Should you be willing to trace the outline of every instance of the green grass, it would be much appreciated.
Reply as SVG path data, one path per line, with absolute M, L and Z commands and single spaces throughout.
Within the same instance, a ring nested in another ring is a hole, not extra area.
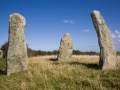
M 82 58 L 76 59 L 73 58 L 73 59 L 64 63 L 58 63 L 55 61 L 51 59 L 47 59 L 41 60 L 40 58 L 40 62 L 32 63 L 30 63 L 27 70 L 17 73 L 12 74 L 9 76 L 4 75 L 4 73 L 2 73 L 5 69 L 6 60 L 4 59 L 0 59 L 0 68 L 1 72 L 0 77 L 0 90 L 120 90 L 120 68 L 115 70 L 103 71 L 99 70 L 98 62 L 97 61 L 93 62 L 85 62 L 86 59 Z M 38 57 L 37 59 L 39 59 Z M 90 60 L 92 60 L 91 58 Z
M 4 58 L 0 58 L 0 75 L 4 75 L 6 70 L 6 60 Z

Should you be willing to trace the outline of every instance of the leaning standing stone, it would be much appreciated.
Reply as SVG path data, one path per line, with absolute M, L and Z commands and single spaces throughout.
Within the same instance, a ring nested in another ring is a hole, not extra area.
M 70 59 L 71 58 L 73 49 L 72 50 L 73 44 L 73 42 L 71 38 L 70 39 L 70 35 L 71 34 L 67 33 L 62 37 L 60 44 L 59 50 L 58 57 L 57 57 L 59 61 L 65 61 Z
M 7 75 L 10 75 L 12 73 L 18 72 L 22 70 L 25 70 L 26 69 L 28 64 L 27 57 L 27 49 L 25 39 L 24 33 L 26 24 L 26 22 L 25 18 L 21 15 L 17 13 L 14 13 L 10 15 L 9 28 L 9 44 L 7 56 Z
M 111 33 L 110 32 L 105 22 L 105 21 L 99 11 L 93 11 L 91 14 L 92 19 L 94 26 L 95 27 L 98 38 L 98 40 L 100 48 L 100 59 L 99 63 L 100 67 L 102 70 L 107 69 L 112 69 L 117 67 L 117 58 L 116 53 L 112 39 Z
M 3 52 L 4 51 L 0 50 L 0 58 L 4 57 L 3 56 Z

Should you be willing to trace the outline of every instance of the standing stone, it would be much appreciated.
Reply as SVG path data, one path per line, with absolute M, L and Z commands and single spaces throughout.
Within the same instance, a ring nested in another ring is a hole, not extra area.
M 70 34 L 68 33 L 66 33 L 62 38 L 60 42 L 59 53 L 58 52 L 58 57 L 57 57 L 59 61 L 65 61 L 70 59 L 71 58 L 73 49 L 72 50 L 73 44 L 73 42 L 71 38 L 70 39 Z
M 112 69 L 117 67 L 117 58 L 116 53 L 112 39 L 111 33 L 108 28 L 105 22 L 105 21 L 99 11 L 93 11 L 91 14 L 92 19 L 94 26 L 95 27 L 98 38 L 98 42 L 100 47 L 100 59 L 99 64 L 101 69 L 103 70 L 108 69 Z
M 25 70 L 26 69 L 28 64 L 27 57 L 27 49 L 25 39 L 24 33 L 26 24 L 26 22 L 25 18 L 21 15 L 17 13 L 14 13 L 10 15 L 9 28 L 9 44 L 7 56 L 7 75 L 10 75 L 12 73 L 18 72 L 22 70 Z
M 0 50 L 0 58 L 4 57 L 3 56 L 3 52 L 4 51 Z

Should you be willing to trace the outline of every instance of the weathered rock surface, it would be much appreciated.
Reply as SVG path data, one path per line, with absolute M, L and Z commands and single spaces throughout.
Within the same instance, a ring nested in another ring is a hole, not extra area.
M 0 50 L 0 58 L 4 57 L 3 56 L 3 52 L 4 51 Z
M 98 42 L 100 47 L 100 59 L 99 64 L 101 69 L 103 70 L 108 69 L 112 69 L 117 67 L 117 60 L 116 51 L 114 47 L 114 45 L 112 39 L 111 33 L 106 24 L 105 21 L 99 11 L 93 11 L 91 14 L 92 19 L 94 26 L 95 27 L 98 38 Z
M 57 59 L 60 61 L 65 61 L 71 59 L 73 48 L 73 41 L 70 37 L 70 34 L 68 33 L 66 33 L 62 38 L 60 42 L 60 45 Z
M 7 58 L 7 75 L 10 75 L 12 73 L 18 72 L 22 70 L 25 70 L 26 69 L 28 64 L 27 57 L 27 49 L 25 39 L 24 33 L 26 24 L 26 22 L 25 18 L 21 15 L 17 13 L 14 13 L 10 15 L 9 28 L 9 44 Z

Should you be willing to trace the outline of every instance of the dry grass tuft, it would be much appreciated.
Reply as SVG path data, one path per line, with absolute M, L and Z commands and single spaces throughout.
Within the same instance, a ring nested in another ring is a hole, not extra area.
M 99 66 L 98 64 L 99 60 L 99 56 L 90 56 L 86 55 L 82 56 L 81 55 L 77 56 L 73 55 L 71 60 L 63 63 L 60 63 L 56 61 L 57 56 L 41 56 L 30 58 L 29 59 L 29 65 L 27 70 L 17 73 L 11 74 L 10 76 L 2 75 L 1 73 L 0 78 L 0 90 L 119 90 L 120 88 L 120 68 L 116 70 L 103 71 L 99 70 Z M 5 62 L 2 62 L 0 69 L 3 70 Z M 118 60 L 120 64 L 120 56 L 118 56 Z M 1 61 L 5 61 L 4 59 L 2 60 L 0 60 Z

